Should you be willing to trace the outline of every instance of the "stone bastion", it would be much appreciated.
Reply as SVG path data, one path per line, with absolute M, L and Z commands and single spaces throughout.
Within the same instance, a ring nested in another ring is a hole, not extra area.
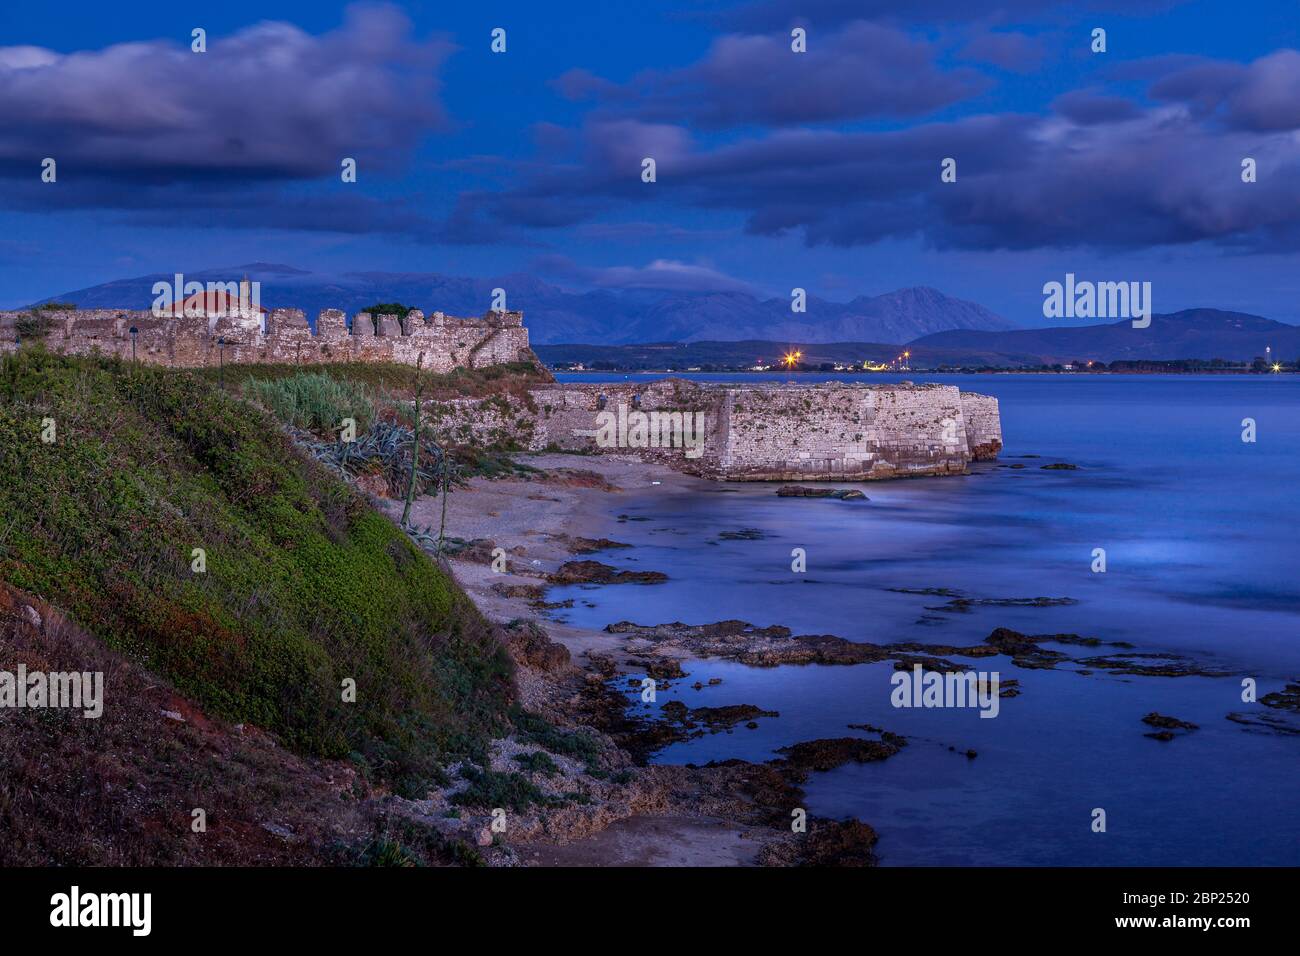
M 533 447 L 634 455 L 705 477 L 726 480 L 871 480 L 913 476 L 964 474 L 970 461 L 995 458 L 1003 446 L 997 398 L 938 384 L 702 384 L 671 378 L 647 383 L 570 384 L 532 389 L 537 425 L 529 443 Z M 678 422 L 695 422 L 697 430 L 678 429 Z M 687 449 L 676 433 L 695 446 Z

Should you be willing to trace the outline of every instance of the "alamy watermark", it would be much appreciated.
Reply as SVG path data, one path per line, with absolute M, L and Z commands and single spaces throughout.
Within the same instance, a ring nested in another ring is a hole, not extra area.
M 67 893 L 55 893 L 51 898 L 50 926 L 57 928 L 108 927 L 130 928 L 134 937 L 150 936 L 151 926 L 152 894 L 147 892 L 113 893 L 83 892 L 74 884 Z
M 1043 285 L 1043 315 L 1047 318 L 1131 318 L 1133 328 L 1148 328 L 1151 322 L 1152 306 L 1151 281 L 1107 282 L 1076 281 L 1075 274 L 1067 272 L 1064 283 L 1051 280 Z
M 976 671 L 950 672 L 925 671 L 920 664 L 915 664 L 911 672 L 897 670 L 891 677 L 892 690 L 890 700 L 894 708 L 979 708 L 981 718 L 996 718 L 1000 709 L 999 685 L 1001 673 Z
M 616 411 L 604 410 L 597 414 L 596 445 L 602 448 L 682 448 L 686 458 L 695 459 L 703 455 L 705 436 L 704 412 L 699 411 L 657 411 L 644 412 L 637 409 L 629 410 L 626 403 L 619 403 Z
M 25 664 L 19 664 L 16 672 L 0 671 L 0 709 L 82 709 L 84 718 L 97 719 L 103 714 L 103 672 L 28 672 Z

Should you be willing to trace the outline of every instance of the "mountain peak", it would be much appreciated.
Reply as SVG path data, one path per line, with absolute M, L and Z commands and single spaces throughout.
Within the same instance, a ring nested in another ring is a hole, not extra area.
M 264 262 L 253 262 L 218 270 L 205 270 L 205 272 L 240 272 L 304 276 L 312 274 L 308 271 L 284 264 Z

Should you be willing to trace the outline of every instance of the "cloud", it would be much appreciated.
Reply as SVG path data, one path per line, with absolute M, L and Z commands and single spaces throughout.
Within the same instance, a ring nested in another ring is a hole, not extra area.
M 1282 49 L 1247 64 L 1205 61 L 1175 71 L 1153 83 L 1149 92 L 1155 99 L 1185 103 L 1200 117 L 1216 119 L 1235 129 L 1265 132 L 1300 129 L 1300 50 Z
M 1300 52 L 1281 50 L 1248 64 L 1172 56 L 1098 71 L 1131 89 L 1135 79 L 1151 90 L 1145 101 L 1094 86 L 1059 95 L 1044 114 L 1004 113 L 863 129 L 826 127 L 820 121 L 889 113 L 915 118 L 974 88 L 940 70 L 930 43 L 876 24 L 853 22 L 842 29 L 811 32 L 809 50 L 825 49 L 826 61 L 789 53 L 784 34 L 723 36 L 699 61 L 680 70 L 645 73 L 620 86 L 585 73 L 568 73 L 556 85 L 569 96 L 596 104 L 570 136 L 550 135 L 553 155 L 494 194 L 483 194 L 461 211 L 483 231 L 628 219 L 678 218 L 681 208 L 739 214 L 751 236 L 798 236 L 807 244 L 852 247 L 893 239 L 919 239 L 933 248 L 1131 250 L 1200 242 L 1250 248 L 1300 248 L 1300 139 L 1289 132 L 1300 124 Z M 957 34 L 967 41 L 960 54 L 1018 67 L 1040 54 L 1034 36 L 975 24 Z M 1259 182 L 1241 183 L 1241 160 L 1248 155 L 1259 162 Z M 958 159 L 958 182 L 940 182 L 940 162 L 947 157 Z M 657 183 L 640 182 L 640 161 L 648 156 L 657 160 Z M 914 87 L 887 102 L 900 76 Z M 888 3 L 866 3 L 867 12 L 889 8 Z
M 750 235 L 801 235 L 807 245 L 860 246 L 892 238 L 918 237 L 935 248 L 989 249 L 1080 248 L 1123 250 L 1202 242 L 1257 248 L 1300 246 L 1300 139 L 1287 132 L 1222 129 L 1179 103 L 1151 108 L 1090 92 L 1058 99 L 1052 113 L 987 115 L 881 131 L 782 129 L 716 144 L 693 139 L 687 130 L 662 124 L 591 121 L 581 129 L 581 155 L 575 164 L 529 179 L 484 203 L 477 213 L 509 223 L 517 221 L 511 210 L 523 202 L 597 216 L 628 206 L 667 208 L 676 206 L 739 212 Z M 655 185 L 640 183 L 637 157 L 659 145 L 666 150 Z M 1241 159 L 1248 155 L 1259 161 L 1259 183 L 1241 183 Z M 958 159 L 958 182 L 940 182 L 940 161 L 947 156 Z
M 812 38 L 805 53 L 793 53 L 787 35 L 729 35 L 718 38 L 700 62 L 676 71 L 643 73 L 622 87 L 577 69 L 562 76 L 553 85 L 571 100 L 594 100 L 606 114 L 634 117 L 644 121 L 686 121 L 702 129 L 719 129 L 745 125 L 785 125 L 877 117 L 904 117 L 926 114 L 978 94 L 988 86 L 988 80 L 972 69 L 941 70 L 935 63 L 937 52 L 929 42 L 888 27 L 859 22 Z
M 734 230 L 727 228 L 693 228 L 668 222 L 628 221 L 624 222 L 599 222 L 585 223 L 574 227 L 575 234 L 584 238 L 605 242 L 643 243 L 650 242 L 724 242 L 734 237 Z
M 581 266 L 564 256 L 552 255 L 537 258 L 532 265 L 536 270 L 591 287 L 618 289 L 648 289 L 683 292 L 740 292 L 753 293 L 754 289 L 749 283 L 736 279 L 708 266 L 690 264 L 670 259 L 657 259 L 645 266 L 620 266 L 597 268 Z
M 341 189 L 327 194 L 275 184 L 194 183 L 134 184 L 129 188 L 114 189 L 102 180 L 64 181 L 62 170 L 57 185 L 23 181 L 5 186 L 3 206 L 16 212 L 40 215 L 59 213 L 97 212 L 102 224 L 181 230 L 214 228 L 257 231 L 326 232 L 355 235 L 378 234 L 424 242 L 447 242 L 449 224 L 423 213 L 420 195 L 408 195 L 398 199 L 377 198 Z
M 999 32 L 981 30 L 974 33 L 962 49 L 961 55 L 964 59 L 989 64 L 1013 73 L 1030 73 L 1039 69 L 1046 55 L 1046 51 L 1040 39 L 1018 32 L 1011 31 Z
M 349 7 L 342 27 L 316 37 L 286 23 L 263 22 L 226 37 L 209 37 L 206 54 L 165 42 L 124 43 L 96 50 L 64 54 L 33 47 L 0 47 L 0 175 L 38 177 L 42 158 L 53 157 L 59 162 L 60 184 L 73 179 L 160 184 L 182 181 L 269 182 L 337 176 L 343 156 L 361 159 L 373 169 L 394 161 L 447 119 L 438 100 L 438 70 L 453 48 L 444 40 L 413 40 L 406 17 L 390 5 Z
M 1088 125 L 1128 120 L 1140 117 L 1143 111 L 1135 102 L 1121 97 L 1105 95 L 1093 90 L 1078 90 L 1061 95 L 1053 101 L 1052 106 L 1054 110 L 1074 123 Z

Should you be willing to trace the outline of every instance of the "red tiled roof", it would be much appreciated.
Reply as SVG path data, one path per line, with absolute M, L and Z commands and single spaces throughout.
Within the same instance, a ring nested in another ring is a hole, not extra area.
M 240 300 L 237 295 L 233 296 L 223 290 L 196 293 L 173 305 L 171 315 L 184 316 L 188 314 L 219 315 L 235 313 L 240 311 Z M 261 313 L 269 313 L 266 308 L 257 305 L 256 310 Z

